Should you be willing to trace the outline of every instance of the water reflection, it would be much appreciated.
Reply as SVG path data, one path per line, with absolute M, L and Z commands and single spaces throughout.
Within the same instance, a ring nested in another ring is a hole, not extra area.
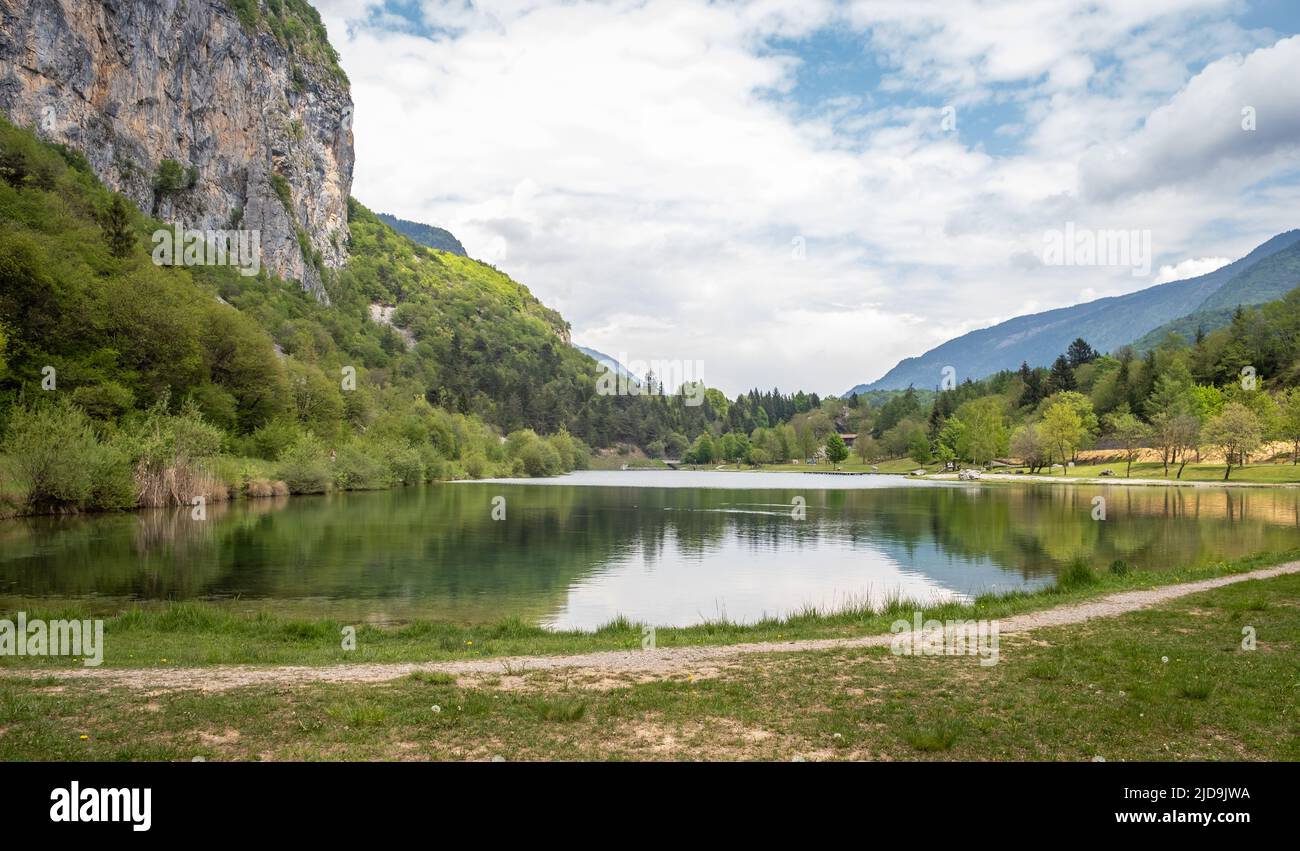
M 421 617 L 483 622 L 514 615 L 555 626 L 589 628 L 621 615 L 658 624 L 686 624 L 724 615 L 739 621 L 896 593 L 933 598 L 1040 586 L 1077 556 L 1103 568 L 1118 557 L 1139 568 L 1160 569 L 1300 546 L 1300 492 L 1294 489 L 1154 488 L 1026 485 L 937 485 L 894 478 L 676 472 L 672 473 L 588 473 L 542 483 L 486 482 L 208 506 L 207 521 L 193 521 L 187 510 L 63 518 L 34 518 L 0 523 L 0 607 L 18 606 L 18 597 L 80 597 L 119 607 L 121 600 L 222 599 L 236 606 L 381 621 Z M 506 520 L 491 520 L 491 499 L 498 494 L 507 498 Z M 1092 521 L 1092 498 L 1107 497 L 1107 520 Z M 806 499 L 806 520 L 790 516 L 795 496 Z

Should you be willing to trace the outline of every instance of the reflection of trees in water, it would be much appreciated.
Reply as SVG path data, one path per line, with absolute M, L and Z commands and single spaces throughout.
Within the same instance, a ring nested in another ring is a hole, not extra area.
M 923 572 L 936 547 L 949 559 L 990 562 L 1027 579 L 1042 577 L 1081 555 L 1101 567 L 1120 557 L 1139 568 L 1181 565 L 1300 545 L 1300 490 L 1101 488 L 1083 486 L 925 487 L 829 491 L 758 491 L 461 484 L 210 505 L 206 522 L 193 521 L 188 509 L 68 518 L 30 518 L 0 523 L 0 594 L 69 595 L 95 594 L 159 599 L 238 594 L 249 597 L 434 598 L 467 606 L 512 601 L 511 611 L 543 612 L 562 602 L 573 583 L 633 555 L 654 564 L 669 546 L 681 557 L 702 559 L 727 552 L 788 552 L 796 565 L 800 551 L 829 545 L 882 551 Z M 1092 521 L 1092 498 L 1100 493 L 1108 498 L 1106 521 Z M 507 520 L 491 520 L 491 498 L 507 497 Z M 807 520 L 792 519 L 793 497 L 806 498 Z

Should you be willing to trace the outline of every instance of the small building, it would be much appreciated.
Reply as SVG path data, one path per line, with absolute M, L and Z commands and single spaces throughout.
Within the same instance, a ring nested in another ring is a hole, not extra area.
M 852 448 L 857 436 L 856 434 L 842 434 L 838 434 L 845 444 L 847 448 Z

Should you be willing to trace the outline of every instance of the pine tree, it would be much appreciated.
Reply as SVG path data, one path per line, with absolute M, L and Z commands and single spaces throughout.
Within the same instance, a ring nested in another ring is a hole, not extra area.
M 125 204 L 120 196 L 114 196 L 113 200 L 100 222 L 104 240 L 113 256 L 120 259 L 128 256 L 135 246 L 136 239 Z
M 1074 390 L 1076 386 L 1075 378 L 1070 364 L 1065 355 L 1060 355 L 1053 364 L 1048 381 L 1049 394 L 1060 392 Z
M 1093 361 L 1099 356 L 1095 349 L 1081 337 L 1071 343 L 1068 348 L 1066 357 L 1070 366 L 1076 368 L 1081 365 Z

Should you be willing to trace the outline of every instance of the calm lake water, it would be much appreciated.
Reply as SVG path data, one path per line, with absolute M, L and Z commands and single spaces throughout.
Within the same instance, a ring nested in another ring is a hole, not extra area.
M 37 605 L 31 598 L 89 598 L 111 609 L 125 600 L 226 600 L 233 607 L 384 622 L 428 617 L 478 623 L 516 615 L 552 627 L 591 629 L 618 616 L 659 625 L 684 625 L 725 616 L 738 622 L 898 593 L 933 600 L 1044 585 L 1077 556 L 1102 569 L 1120 557 L 1135 567 L 1156 570 L 1300 546 L 1300 490 L 963 484 L 908 481 L 897 476 L 684 472 L 586 472 L 551 480 L 490 481 L 209 506 L 206 521 L 194 521 L 188 509 L 65 518 L 33 518 L 0 522 L 0 608 Z M 1106 496 L 1106 520 L 1092 520 L 1093 497 Z M 505 520 L 492 520 L 493 497 L 505 497 Z M 807 505 L 804 520 L 793 517 L 797 496 Z

